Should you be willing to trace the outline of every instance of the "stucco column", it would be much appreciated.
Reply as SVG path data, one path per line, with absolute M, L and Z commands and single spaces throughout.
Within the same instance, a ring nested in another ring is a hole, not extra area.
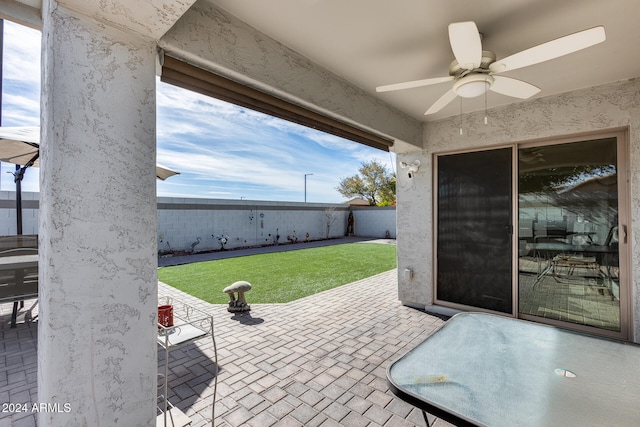
M 422 308 L 433 303 L 433 274 L 432 249 L 431 191 L 432 167 L 430 158 L 421 150 L 416 150 L 406 144 L 397 144 L 397 172 L 396 193 L 397 201 L 396 212 L 398 275 L 398 296 L 402 303 L 409 306 Z M 400 162 L 411 164 L 416 160 L 420 161 L 419 169 L 409 175 L 409 169 L 402 168 Z
M 38 426 L 155 426 L 157 276 L 155 162 L 155 43 L 124 32 L 70 11 L 51 0 L 43 2 L 42 133 L 40 180 L 39 259 L 38 402 L 59 405 L 39 414 Z

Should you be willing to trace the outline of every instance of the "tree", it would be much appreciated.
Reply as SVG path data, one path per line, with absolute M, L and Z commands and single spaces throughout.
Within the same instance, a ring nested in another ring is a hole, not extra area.
M 358 170 L 359 174 L 341 179 L 339 186 L 335 188 L 339 193 L 348 198 L 356 197 L 360 197 L 368 201 L 371 206 L 385 206 L 393 204 L 395 200 L 395 194 L 396 178 L 394 173 L 390 173 L 383 165 L 375 160 L 368 162 L 363 162 L 361 166 Z
M 329 239 L 332 226 L 336 221 L 337 219 L 336 212 L 336 208 L 334 207 L 330 207 L 326 209 L 325 208 L 324 214 L 326 226 L 326 238 Z

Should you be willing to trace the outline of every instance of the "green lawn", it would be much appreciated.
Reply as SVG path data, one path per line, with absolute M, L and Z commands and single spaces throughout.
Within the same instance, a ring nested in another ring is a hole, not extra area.
M 248 304 L 273 303 L 284 303 L 330 289 L 392 269 L 396 267 L 396 246 L 389 244 L 359 243 L 351 243 L 338 245 L 232 258 L 168 267 L 163 267 L 158 270 L 159 280 L 194 296 L 211 303 L 220 304 L 228 303 L 228 296 L 221 291 L 235 281 L 244 280 L 252 284 L 252 290 L 247 295 Z

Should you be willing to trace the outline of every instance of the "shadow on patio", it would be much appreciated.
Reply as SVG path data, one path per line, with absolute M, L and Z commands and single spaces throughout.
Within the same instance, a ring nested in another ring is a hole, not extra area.
M 159 293 L 194 306 L 213 316 L 220 369 L 215 410 L 215 426 L 424 426 L 421 412 L 393 396 L 386 385 L 386 368 L 390 362 L 422 340 L 444 322 L 440 318 L 403 306 L 398 302 L 396 269 L 372 277 L 286 304 L 252 304 L 252 311 L 242 316 L 227 312 L 226 305 L 211 305 L 160 282 Z M 170 402 L 190 416 L 193 426 L 210 426 L 213 386 L 213 343 L 209 336 L 170 353 Z M 0 357 L 0 401 L 14 403 L 37 402 L 36 349 L 37 323 L 19 323 L 17 328 L 9 330 L 11 303 L 0 306 L 2 342 Z M 35 415 L 0 413 L 0 425 L 35 425 Z M 159 349 L 159 367 L 164 365 L 164 352 Z M 449 425 L 438 419 L 436 426 Z

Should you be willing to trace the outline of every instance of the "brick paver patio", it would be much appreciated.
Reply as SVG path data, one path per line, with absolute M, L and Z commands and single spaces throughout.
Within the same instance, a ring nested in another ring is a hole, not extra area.
M 228 313 L 225 305 L 212 305 L 185 294 L 163 283 L 159 283 L 159 294 L 171 296 L 213 315 L 220 368 L 215 409 L 215 426 L 422 426 L 424 422 L 419 411 L 398 399 L 388 390 L 385 373 L 388 363 L 419 342 L 444 322 L 440 318 L 403 306 L 398 302 L 396 271 L 392 270 L 372 277 L 286 304 L 251 304 L 251 293 L 247 295 L 252 311 L 244 315 Z M 170 352 L 170 401 L 191 418 L 195 427 L 210 425 L 214 378 L 213 345 L 210 337 Z M 19 323 L 17 328 L 9 329 L 10 303 L 0 306 L 2 343 L 0 347 L 0 403 L 37 402 L 36 348 L 37 323 Z M 35 416 L 30 413 L 12 414 L 0 412 L 0 426 L 36 426 Z M 164 353 L 159 350 L 159 367 L 164 367 Z M 447 426 L 445 422 L 437 420 L 434 426 Z

